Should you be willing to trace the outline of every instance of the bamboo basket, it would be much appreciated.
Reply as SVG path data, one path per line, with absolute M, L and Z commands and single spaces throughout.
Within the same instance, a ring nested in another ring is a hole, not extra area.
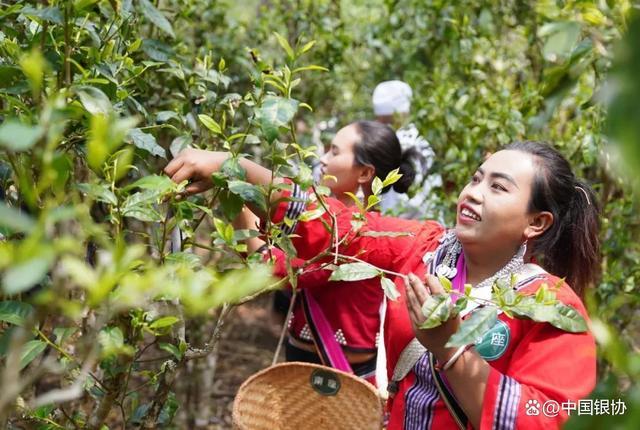
M 349 430 L 382 429 L 383 415 L 383 403 L 373 385 L 353 375 L 324 366 L 310 363 L 289 362 L 275 365 L 253 375 L 242 384 L 234 400 L 233 409 L 233 425 L 236 430 Z

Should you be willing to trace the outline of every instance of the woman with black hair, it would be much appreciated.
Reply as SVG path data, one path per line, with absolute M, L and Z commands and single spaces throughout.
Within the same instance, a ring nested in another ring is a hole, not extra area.
M 326 271 L 317 270 L 321 264 L 312 264 L 298 278 L 297 285 L 301 291 L 288 324 L 288 337 L 285 349 L 286 360 L 321 363 L 349 371 L 374 383 L 378 334 L 380 329 L 380 307 L 383 302 L 383 293 L 378 279 L 367 279 L 355 282 L 328 281 Z M 366 203 L 372 193 L 372 184 L 375 177 L 384 178 L 395 168 L 403 175 L 396 183 L 382 190 L 383 194 L 392 188 L 399 193 L 406 193 L 415 176 L 412 150 L 403 152 L 394 131 L 387 125 L 372 121 L 356 121 L 339 130 L 332 141 L 328 152 L 321 157 L 320 162 L 323 179 L 321 183 L 330 189 L 331 195 L 346 207 L 354 206 L 353 194 Z M 282 251 L 276 248 L 268 250 L 262 240 L 254 238 L 247 241 L 250 253 L 260 248 L 266 258 L 273 258 L 275 265 L 275 275 L 283 277 L 287 275 L 286 257 Z M 246 210 L 234 224 L 236 228 L 256 228 L 256 218 Z M 342 350 L 346 360 L 335 362 L 332 353 Z M 322 335 L 323 318 L 329 326 L 326 336 Z M 301 259 L 294 259 L 293 265 L 299 267 L 306 262 Z M 397 228 L 395 221 L 386 230 Z
M 388 429 L 461 428 L 558 428 L 595 386 L 595 340 L 590 332 L 565 332 L 545 322 L 511 318 L 502 312 L 493 327 L 481 335 L 475 343 L 459 348 L 448 348 L 446 343 L 459 326 L 461 319 L 471 317 L 478 308 L 477 301 L 470 301 L 461 314 L 432 329 L 418 329 L 424 319 L 421 307 L 431 294 L 443 293 L 443 288 L 435 274 L 448 277 L 454 285 L 471 285 L 471 297 L 489 299 L 494 281 L 515 279 L 514 289 L 523 294 L 535 294 L 544 284 L 554 290 L 558 300 L 588 319 L 581 297 L 583 290 L 594 283 L 599 269 L 598 214 L 596 198 L 590 187 L 575 177 L 567 160 L 548 144 L 520 141 L 486 158 L 459 195 L 455 228 L 448 231 L 437 223 L 425 222 L 419 226 L 399 224 L 395 231 L 412 230 L 413 240 L 389 236 L 358 235 L 339 248 L 342 255 L 353 255 L 380 268 L 409 275 L 406 287 L 401 276 L 395 280 L 401 299 L 389 303 L 384 329 L 390 392 Z M 197 180 L 188 191 L 196 192 L 207 188 L 209 175 L 218 170 L 228 155 L 223 153 L 185 152 L 171 162 L 165 170 L 176 182 L 191 178 Z M 293 242 L 300 256 L 308 259 L 332 247 L 331 235 L 323 226 L 331 218 L 326 213 L 324 219 L 292 224 Z M 285 215 L 294 220 L 306 207 L 299 204 L 306 194 L 293 184 L 290 191 L 277 192 L 272 200 L 285 199 L 270 216 L 273 222 L 280 222 Z M 341 237 L 350 232 L 349 225 L 354 211 L 335 200 L 327 199 Z M 271 180 L 271 172 L 244 159 L 250 183 L 267 185 Z M 365 231 L 379 231 L 382 216 L 368 215 Z

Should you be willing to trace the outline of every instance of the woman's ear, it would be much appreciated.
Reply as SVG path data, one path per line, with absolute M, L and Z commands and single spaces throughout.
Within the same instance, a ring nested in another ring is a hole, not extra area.
M 375 169 L 373 166 L 369 165 L 364 165 L 359 167 L 360 169 L 360 173 L 358 177 L 358 183 L 362 185 L 371 183 L 373 180 L 375 176 Z
M 547 211 L 543 211 L 535 214 L 531 216 L 529 220 L 529 224 L 525 230 L 524 235 L 527 240 L 533 239 L 542 235 L 546 230 L 550 228 L 554 221 L 553 213 Z

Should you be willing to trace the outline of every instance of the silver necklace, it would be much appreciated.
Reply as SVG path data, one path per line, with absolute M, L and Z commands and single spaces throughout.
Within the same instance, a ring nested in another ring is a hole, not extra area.
M 462 252 L 462 247 L 453 230 L 449 230 L 443 237 L 440 244 L 447 249 L 444 257 L 440 263 L 435 267 L 435 272 L 438 276 L 442 276 L 451 279 L 455 277 L 457 273 L 456 265 L 459 254 Z M 518 251 L 505 266 L 500 269 L 492 276 L 478 283 L 474 288 L 481 288 L 493 285 L 495 281 L 520 270 L 524 264 L 524 257 L 527 248 L 526 241 L 520 246 Z

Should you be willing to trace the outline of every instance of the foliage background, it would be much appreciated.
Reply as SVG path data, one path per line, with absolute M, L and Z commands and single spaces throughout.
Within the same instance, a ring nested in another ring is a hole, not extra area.
M 234 232 L 229 222 L 240 200 L 260 200 L 231 165 L 219 188 L 202 198 L 185 201 L 174 198 L 179 188 L 160 177 L 135 182 L 160 171 L 168 158 L 187 145 L 249 153 L 265 164 L 284 169 L 289 157 L 310 155 L 305 148 L 314 141 L 312 130 L 372 117 L 370 95 L 378 81 L 401 78 L 413 87 L 412 120 L 432 145 L 444 186 L 434 191 L 438 218 L 452 221 L 452 203 L 484 155 L 517 138 L 552 141 L 596 188 L 602 205 L 603 275 L 587 299 L 599 345 L 599 385 L 594 397 L 625 398 L 630 410 L 622 417 L 576 420 L 571 425 L 580 428 L 600 428 L 604 419 L 629 427 L 639 412 L 638 300 L 639 218 L 629 173 L 638 166 L 637 128 L 638 6 L 630 1 L 455 2 L 410 0 L 336 1 L 323 0 L 219 1 L 195 0 L 47 0 L 0 2 L 0 182 L 7 204 L 0 206 L 2 291 L 0 354 L 4 355 L 0 406 L 0 419 L 12 426 L 32 422 L 47 428 L 99 428 L 103 425 L 184 426 L 173 418 L 178 405 L 191 411 L 181 417 L 193 426 L 207 421 L 207 409 L 184 401 L 190 388 L 176 389 L 175 377 L 214 379 L 216 334 L 231 304 L 271 283 L 265 272 L 241 268 L 264 266 L 244 258 L 239 240 L 248 232 Z M 329 69 L 288 72 L 311 64 Z M 308 168 L 296 172 L 299 181 L 308 181 Z M 628 27 L 627 45 L 614 46 Z M 184 241 L 175 238 L 176 225 L 184 232 Z M 206 400 L 206 383 L 195 391 Z M 625 169 L 621 160 L 636 161 Z M 610 76 L 614 56 L 618 64 Z

